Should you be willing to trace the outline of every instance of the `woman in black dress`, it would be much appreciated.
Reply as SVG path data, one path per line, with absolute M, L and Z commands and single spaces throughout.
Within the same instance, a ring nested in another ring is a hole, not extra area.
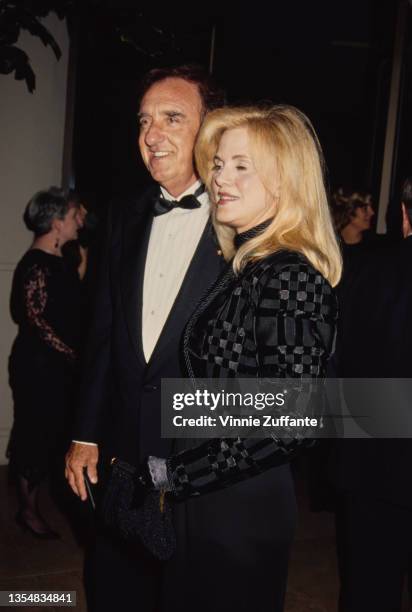
M 63 190 L 53 187 L 48 190 L 39 192 L 29 201 L 24 214 L 25 225 L 34 233 L 34 241 L 17 266 L 14 274 L 11 297 L 11 314 L 18 327 L 18 333 L 13 345 L 9 363 L 9 373 L 14 403 L 14 422 L 8 452 L 11 468 L 18 481 L 20 505 L 16 518 L 17 522 L 35 535 L 43 539 L 57 537 L 40 515 L 38 507 L 38 485 L 49 472 L 53 461 L 62 448 L 67 429 L 77 351 L 80 311 L 80 280 L 77 270 L 69 260 L 62 257 L 62 247 L 67 241 L 75 239 L 82 222 L 78 207 Z

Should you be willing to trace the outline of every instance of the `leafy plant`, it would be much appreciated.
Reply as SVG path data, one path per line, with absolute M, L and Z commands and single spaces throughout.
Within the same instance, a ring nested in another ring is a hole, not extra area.
M 41 22 L 40 18 L 46 17 L 50 12 L 54 12 L 60 19 L 64 18 L 68 11 L 72 8 L 73 0 L 48 1 L 44 0 L 0 0 L 0 73 L 7 74 L 14 73 L 15 79 L 25 81 L 28 89 L 32 94 L 35 90 L 36 78 L 27 54 L 20 48 L 16 44 L 22 30 L 26 30 L 34 36 L 38 37 L 45 46 L 50 46 L 58 60 L 61 56 L 61 50 L 53 36 Z

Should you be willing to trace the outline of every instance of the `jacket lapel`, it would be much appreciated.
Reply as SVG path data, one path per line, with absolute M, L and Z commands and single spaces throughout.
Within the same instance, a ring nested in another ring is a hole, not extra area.
M 154 193 L 153 188 L 130 207 L 124 216 L 123 224 L 121 275 L 121 290 L 123 307 L 127 326 L 131 342 L 142 366 L 146 365 L 143 349 L 142 338 L 142 315 L 144 271 L 148 245 L 153 218 L 152 208 L 151 204 Z
M 220 298 L 224 298 L 225 292 L 234 279 L 234 274 L 231 262 L 224 264 L 221 268 L 221 273 L 219 277 L 204 297 L 197 305 L 185 328 L 182 340 L 182 350 L 188 374 L 194 381 L 195 377 L 190 359 L 190 351 L 189 347 L 190 343 L 190 339 L 194 328 L 202 316 L 207 310 L 211 303 Z

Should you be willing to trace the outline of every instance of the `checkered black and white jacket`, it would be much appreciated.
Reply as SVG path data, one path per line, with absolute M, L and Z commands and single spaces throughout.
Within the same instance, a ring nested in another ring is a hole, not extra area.
M 235 277 L 230 265 L 199 305 L 188 323 L 184 338 L 184 355 L 189 375 L 193 378 L 218 378 L 251 377 L 274 378 L 319 378 L 325 376 L 327 362 L 333 349 L 337 317 L 337 302 L 334 290 L 325 278 L 298 252 L 281 251 L 246 266 L 242 273 Z M 223 487 L 279 464 L 287 462 L 306 441 L 301 439 L 281 440 L 271 437 L 263 439 L 219 439 L 209 440 L 192 449 L 184 450 L 168 459 L 169 480 L 173 482 L 175 496 L 183 498 Z

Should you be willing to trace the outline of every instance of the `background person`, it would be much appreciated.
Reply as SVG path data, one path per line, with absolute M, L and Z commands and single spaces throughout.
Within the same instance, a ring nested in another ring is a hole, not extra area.
M 385 437 L 385 430 L 379 438 L 335 440 L 330 466 L 333 485 L 337 493 L 336 528 L 340 591 L 339 611 L 344 612 L 360 612 L 369 609 L 379 612 L 400 612 L 406 578 L 411 576 L 412 530 L 412 445 L 410 439 L 403 438 L 400 424 L 399 437 Z M 366 393 L 370 387 L 373 391 L 373 378 L 389 379 L 393 385 L 391 399 L 387 407 L 394 427 L 400 415 L 409 413 L 410 398 L 402 380 L 412 378 L 411 358 L 412 336 L 411 314 L 412 306 L 412 287 L 410 269 L 412 258 L 409 215 L 410 211 L 411 181 L 406 179 L 399 208 L 403 216 L 403 231 L 405 239 L 383 250 L 374 252 L 358 270 L 350 292 L 348 292 L 340 316 L 337 349 L 338 376 L 344 378 L 358 378 L 371 379 L 365 387 L 365 406 L 369 414 L 373 414 L 374 402 Z M 359 415 L 359 398 L 354 396 L 353 387 L 344 380 L 342 388 L 347 408 Z
M 410 237 L 412 234 L 412 177 L 407 177 L 403 183 L 402 188 L 401 200 L 402 216 L 402 229 L 403 237 L 406 238 Z
M 59 453 L 64 449 L 71 412 L 71 405 L 79 331 L 80 281 L 77 269 L 62 258 L 62 248 L 67 241 L 74 240 L 81 225 L 77 204 L 70 201 L 68 193 L 55 187 L 34 194 L 25 210 L 24 221 L 28 229 L 34 233 L 34 242 L 17 265 L 13 280 L 11 298 L 11 315 L 18 327 L 18 333 L 13 345 L 9 362 L 9 373 L 14 403 L 14 421 L 8 451 L 11 469 L 17 479 L 20 504 L 16 519 L 21 526 L 40 538 L 49 539 L 58 537 L 41 516 L 38 506 L 38 486 L 49 472 Z
M 345 245 L 352 245 L 361 243 L 364 237 L 364 232 L 371 229 L 371 224 L 374 213 L 372 198 L 371 194 L 365 192 L 344 190 L 340 188 L 332 194 L 331 203 L 332 213 L 336 229 Z

